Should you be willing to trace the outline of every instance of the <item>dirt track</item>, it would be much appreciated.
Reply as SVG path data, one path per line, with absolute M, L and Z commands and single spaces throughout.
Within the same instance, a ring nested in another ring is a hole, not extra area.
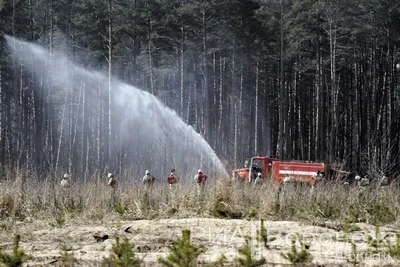
M 306 225 L 297 222 L 279 221 L 267 221 L 266 225 L 270 236 L 274 236 L 278 239 L 271 243 L 271 249 L 267 250 L 255 241 L 256 234 L 260 221 L 210 219 L 178 219 L 127 221 L 119 221 L 103 223 L 80 224 L 71 221 L 60 227 L 52 226 L 48 223 L 41 222 L 23 223 L 16 227 L 22 235 L 22 247 L 26 252 L 34 257 L 29 266 L 46 265 L 59 259 L 62 245 L 66 245 L 77 260 L 77 266 L 99 266 L 103 258 L 109 256 L 115 235 L 129 238 L 138 257 L 142 259 L 146 266 L 157 266 L 157 257 L 164 256 L 168 254 L 168 246 L 180 235 L 182 229 L 191 229 L 193 243 L 204 246 L 207 250 L 200 258 L 200 262 L 208 262 L 216 259 L 223 252 L 232 265 L 238 248 L 244 243 L 243 236 L 247 235 L 253 237 L 253 244 L 258 256 L 262 255 L 268 262 L 280 265 L 287 264 L 280 254 L 289 250 L 291 237 L 297 234 L 303 235 L 304 240 L 311 244 L 310 250 L 314 263 L 333 266 L 342 265 L 348 265 L 346 258 L 351 257 L 351 249 L 350 244 L 339 240 L 344 234 L 331 228 L 336 227 L 321 227 Z M 374 232 L 374 226 L 358 224 L 361 230 L 348 235 L 357 245 L 358 251 L 368 252 L 368 246 L 366 242 L 366 235 Z M 378 257 L 367 253 L 362 259 L 362 263 L 371 266 L 381 266 L 385 264 L 397 264 L 393 259 L 382 256 Z M 2 247 L 11 248 L 11 235 L 4 230 L 1 234 Z M 93 235 L 110 235 L 108 240 L 97 242 Z M 387 228 L 381 228 L 382 234 L 393 236 L 393 231 Z M 130 226 L 130 233 L 123 231 Z

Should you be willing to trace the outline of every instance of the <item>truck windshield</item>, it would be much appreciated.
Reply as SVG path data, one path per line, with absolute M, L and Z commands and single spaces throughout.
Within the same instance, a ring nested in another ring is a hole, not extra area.
M 257 159 L 253 159 L 252 170 L 252 171 L 257 172 L 261 172 L 262 168 L 262 160 Z
M 251 181 L 254 181 L 256 178 L 258 173 L 261 172 L 262 172 L 262 160 L 258 159 L 253 159 L 251 169 L 250 177 Z

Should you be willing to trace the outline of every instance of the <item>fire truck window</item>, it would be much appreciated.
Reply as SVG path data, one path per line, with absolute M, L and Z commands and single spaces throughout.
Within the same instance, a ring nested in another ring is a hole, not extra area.
M 252 168 L 253 172 L 261 172 L 261 170 L 262 170 L 260 166 L 262 166 L 262 164 L 261 160 L 255 160 L 254 159 Z

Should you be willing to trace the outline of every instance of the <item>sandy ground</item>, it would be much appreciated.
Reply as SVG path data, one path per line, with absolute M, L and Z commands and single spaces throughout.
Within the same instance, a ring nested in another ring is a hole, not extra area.
M 56 266 L 60 257 L 60 250 L 63 245 L 67 246 L 77 260 L 76 266 L 99 266 L 103 258 L 109 256 L 115 236 L 127 237 L 131 242 L 138 257 L 143 260 L 145 266 L 157 266 L 157 258 L 168 254 L 168 247 L 176 238 L 181 237 L 181 229 L 190 229 L 192 234 L 192 240 L 195 244 L 204 246 L 207 250 L 199 259 L 199 264 L 217 259 L 223 252 L 230 262 L 227 266 L 233 265 L 234 259 L 237 255 L 237 250 L 244 242 L 243 236 L 249 236 L 253 238 L 252 244 L 257 257 L 265 257 L 270 265 L 276 265 L 280 266 L 288 264 L 280 254 L 289 251 L 292 237 L 301 234 L 306 242 L 311 245 L 310 250 L 313 257 L 313 263 L 323 266 L 349 266 L 346 259 L 352 256 L 351 246 L 346 242 L 342 241 L 343 233 L 335 230 L 333 223 L 328 227 L 319 227 L 291 221 L 265 221 L 270 236 L 275 236 L 276 240 L 271 243 L 271 249 L 266 249 L 255 241 L 260 224 L 259 221 L 192 218 L 188 219 L 141 220 L 135 221 L 110 221 L 106 223 L 82 223 L 71 221 L 61 227 L 57 227 L 49 223 L 37 221 L 26 223 L 22 223 L 12 228 L 18 230 L 22 237 L 21 246 L 26 252 L 34 257 L 27 266 Z M 382 253 L 378 255 L 373 255 L 368 252 L 367 235 L 374 235 L 374 226 L 357 223 L 361 230 L 348 234 L 347 238 L 356 243 L 362 265 L 371 266 L 381 266 L 388 264 L 395 266 L 399 265 L 395 260 Z M 9 231 L 3 229 L 0 233 L 1 246 L 6 249 L 10 249 L 12 244 L 12 235 Z M 381 227 L 382 237 L 394 239 L 395 230 Z M 109 239 L 98 242 L 93 236 L 110 235 Z M 130 232 L 123 231 L 130 226 Z

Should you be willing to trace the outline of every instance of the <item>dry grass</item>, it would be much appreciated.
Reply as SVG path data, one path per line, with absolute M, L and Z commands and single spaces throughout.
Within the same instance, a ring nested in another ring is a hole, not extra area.
M 273 184 L 264 184 L 261 188 L 246 184 L 233 184 L 227 179 L 214 180 L 211 175 L 204 191 L 200 195 L 192 177 L 181 177 L 182 181 L 177 187 L 170 189 L 166 183 L 160 182 L 147 192 L 138 179 L 134 181 L 128 173 L 123 177 L 116 177 L 120 183 L 114 200 L 105 177 L 97 175 L 88 178 L 86 183 L 73 181 L 70 189 L 64 192 L 59 186 L 61 174 L 56 178 L 51 176 L 38 178 L 27 172 L 8 172 L 0 185 L 0 240 L 3 246 L 9 248 L 12 243 L 12 232 L 21 234 L 23 244 L 30 254 L 37 255 L 37 250 L 52 248 L 59 243 L 78 244 L 86 247 L 81 250 L 90 250 L 92 235 L 90 226 L 106 225 L 100 229 L 107 229 L 107 234 L 115 235 L 114 231 L 107 228 L 111 225 L 121 233 L 129 236 L 122 224 L 136 220 L 149 220 L 170 219 L 174 226 L 178 221 L 182 224 L 197 225 L 198 221 L 175 220 L 185 218 L 238 218 L 243 224 L 250 223 L 245 220 L 291 220 L 322 227 L 328 232 L 332 229 L 346 233 L 361 230 L 353 224 L 359 222 L 383 226 L 388 225 L 398 225 L 400 210 L 400 190 L 396 185 L 383 188 L 369 187 L 344 187 L 338 183 L 317 187 L 312 192 L 310 187 L 289 185 L 281 190 Z M 149 229 L 137 226 L 150 221 L 139 221 L 132 238 L 134 238 L 139 230 L 141 235 L 148 235 L 148 245 L 156 252 L 165 252 L 164 248 L 168 242 L 160 241 L 160 248 L 151 247 L 154 238 L 169 238 L 171 226 L 164 222 L 154 226 L 149 235 Z M 80 225 L 80 230 L 73 235 L 68 235 L 76 225 Z M 61 233 L 48 244 L 46 240 L 57 232 Z M 105 243 L 103 253 L 109 253 L 111 244 Z M 75 256 L 83 258 L 78 248 L 74 247 Z M 226 220 L 221 220 L 221 224 L 222 230 L 226 228 Z M 148 261 L 157 261 L 156 256 Z M 230 261 L 234 259 L 235 255 L 230 255 Z M 236 227 L 232 226 L 232 232 L 236 231 Z M 196 240 L 201 243 L 205 241 L 201 239 Z M 280 250 L 276 252 L 279 259 Z
M 120 179 L 120 185 L 116 193 L 116 198 L 113 203 L 111 191 L 104 176 L 93 176 L 85 183 L 73 181 L 71 189 L 63 190 L 58 186 L 61 179 L 49 176 L 39 179 L 26 172 L 9 173 L 0 186 L 0 218 L 11 218 L 22 221 L 32 219 L 50 219 L 60 226 L 71 218 L 78 218 L 86 220 L 100 220 L 112 217 L 119 217 L 130 220 L 143 219 L 171 218 L 207 217 L 258 219 L 293 220 L 307 221 L 317 225 L 323 225 L 326 221 L 345 222 L 365 222 L 373 224 L 398 224 L 400 215 L 400 190 L 396 185 L 383 188 L 368 187 L 364 188 L 354 187 L 344 187 L 338 183 L 319 187 L 311 191 L 310 187 L 289 185 L 279 192 L 278 187 L 271 184 L 264 184 L 261 188 L 246 184 L 231 184 L 230 180 L 222 179 L 216 181 L 210 178 L 204 192 L 199 194 L 197 187 L 191 177 L 187 179 L 181 178 L 183 182 L 171 190 L 166 183 L 158 182 L 150 190 L 146 191 L 139 181 L 134 182 L 128 175 Z M 7 224 L 0 227 L 6 228 Z

